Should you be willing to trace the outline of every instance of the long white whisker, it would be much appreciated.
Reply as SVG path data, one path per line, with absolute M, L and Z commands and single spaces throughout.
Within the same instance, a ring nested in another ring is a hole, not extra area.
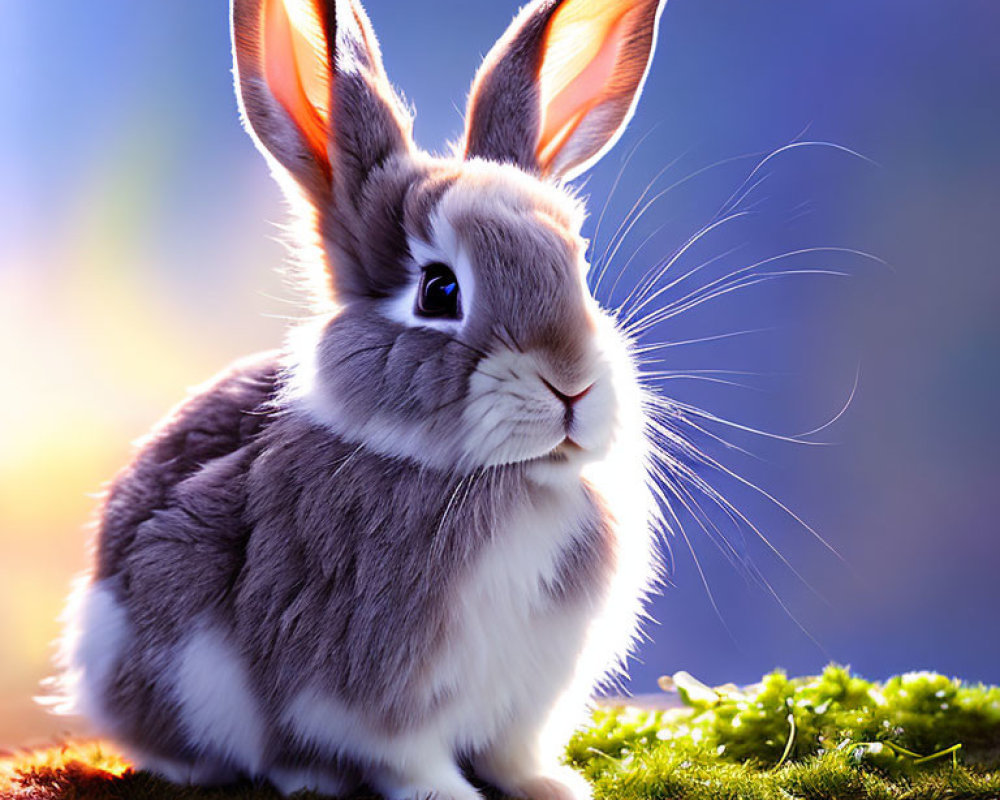
M 682 524 L 678 531 L 691 555 L 703 586 L 712 608 L 717 617 L 729 636 L 735 641 L 733 634 L 720 609 L 708 582 L 707 577 L 689 537 Z M 681 492 L 674 492 L 676 496 L 688 513 L 705 532 L 707 536 L 711 537 L 704 525 L 692 509 Z
M 694 448 L 680 432 L 675 433 L 668 423 L 675 420 L 680 422 L 706 437 L 711 439 L 729 451 L 735 451 L 754 460 L 761 461 L 760 457 L 740 446 L 733 443 L 685 416 L 673 416 L 668 419 L 661 419 L 656 416 L 658 409 L 651 409 L 649 413 L 651 417 L 650 425 L 662 426 L 661 434 L 673 441 L 678 440 L 686 447 Z
M 645 141 L 656 129 L 660 123 L 657 123 L 648 131 L 635 143 L 622 163 L 619 169 L 611 188 L 606 197 L 596 224 L 592 242 L 591 257 L 599 241 L 599 237 L 602 224 L 610 203 L 629 164 L 639 148 Z M 598 280 L 598 287 L 600 282 L 600 277 Z
M 701 515 L 702 519 L 710 525 L 718 536 L 718 539 L 706 530 L 706 534 L 716 544 L 732 565 L 736 566 L 743 563 L 745 556 L 737 551 L 730 541 L 714 522 L 690 491 L 677 481 L 681 478 L 686 478 L 684 472 L 685 466 L 673 458 L 663 449 L 658 447 L 655 452 L 653 469 L 656 475 L 676 492 L 683 492 L 687 497 L 697 508 Z M 734 526 L 738 533 L 739 527 L 734 522 Z
M 675 374 L 662 375 L 657 379 L 662 381 L 681 380 L 709 383 L 733 387 L 750 391 L 763 392 L 764 390 L 747 383 L 739 382 L 710 376 L 694 374 L 687 374 L 679 372 Z
M 811 526 L 785 504 L 768 492 L 753 482 L 741 476 L 717 460 L 706 454 L 702 454 L 708 464 L 721 471 L 728 476 L 766 499 L 810 533 L 816 540 L 846 565 L 847 563 L 843 556 L 823 537 Z
M 857 368 L 853 386 L 847 399 L 840 410 L 829 420 L 823 424 L 811 430 L 797 435 L 797 438 L 804 438 L 814 435 L 827 429 L 837 422 L 848 411 L 854 400 L 859 386 L 861 369 L 860 363 Z
M 657 521 L 659 525 L 655 528 L 657 532 L 661 533 L 660 541 L 667 551 L 667 555 L 672 566 L 675 562 L 671 539 L 681 527 L 681 522 L 671 502 L 670 498 L 656 480 L 652 480 L 657 474 L 655 464 L 649 464 L 649 470 L 650 484 L 657 502 L 657 506 L 661 514 Z M 670 519 L 663 517 L 664 512 Z M 671 519 L 674 524 L 672 528 L 670 524 Z
M 830 446 L 828 443 L 813 441 L 799 438 L 795 436 L 779 434 L 750 426 L 719 416 L 700 408 L 674 399 L 667 401 L 663 400 L 666 410 L 675 414 L 679 411 L 718 424 L 747 433 L 773 440 L 816 447 Z M 656 398 L 651 401 L 655 404 L 660 402 L 661 398 Z
M 730 375 L 737 376 L 758 377 L 774 373 L 765 373 L 741 370 L 719 369 L 678 369 L 646 370 L 644 369 L 641 374 L 644 378 L 656 378 L 667 377 L 677 375 Z
M 884 260 L 867 252 L 851 248 L 837 247 L 811 247 L 797 249 L 766 258 L 735 271 L 726 276 L 713 281 L 695 292 L 709 288 L 721 282 L 747 273 L 764 266 L 794 257 L 819 253 L 836 254 L 849 254 L 885 265 Z M 624 319 L 627 324 L 647 305 L 702 268 L 703 265 L 685 273 L 659 289 L 628 312 Z M 661 277 L 677 258 L 676 255 L 659 273 Z M 720 223 L 731 218 L 726 216 Z
M 818 598 L 827 605 L 832 607 L 830 601 L 811 585 L 770 540 L 765 536 L 748 516 L 694 471 L 682 466 L 682 468 L 691 473 L 688 477 L 697 488 L 721 508 L 732 513 L 749 528 L 796 578 Z M 698 456 L 704 456 L 700 452 Z M 709 464 L 714 468 L 715 464 Z
M 837 270 L 823 269 L 800 269 L 758 273 L 746 276 L 738 280 L 733 280 L 729 277 L 723 279 L 723 284 L 708 292 L 709 287 L 704 287 L 695 291 L 675 302 L 664 306 L 636 323 L 634 327 L 626 328 L 631 335 L 642 333 L 663 322 L 676 317 L 705 303 L 732 293 L 783 278 L 798 276 L 808 276 L 849 277 L 849 273 Z
M 676 253 L 663 264 L 649 284 L 651 286 L 656 284 L 678 260 L 700 240 L 718 228 L 734 220 L 747 216 L 748 212 L 737 212 L 733 214 L 718 220 L 704 227 L 688 239 Z M 630 320 L 632 316 L 644 307 L 650 300 L 646 299 L 630 312 L 625 318 L 626 323 Z M 667 286 L 671 286 L 712 262 L 709 261 L 677 279 Z M 662 290 L 653 295 L 653 298 L 662 294 Z
M 657 235 L 663 231 L 666 225 L 660 225 L 653 230 L 640 244 L 617 272 L 618 272 L 608 293 L 609 306 L 611 305 L 614 294 L 622 279 L 632 262 L 649 242 Z
M 717 216 L 723 215 L 727 207 L 734 209 L 740 208 L 758 187 L 760 187 L 772 174 L 768 173 L 759 178 L 748 186 L 744 192 L 740 195 L 736 201 L 729 205 L 729 201 L 720 208 Z M 744 210 L 748 210 L 746 207 Z
M 674 186 L 680 185 L 676 183 L 659 193 L 636 214 L 636 209 L 640 207 L 657 181 L 686 155 L 686 152 L 674 158 L 654 175 L 624 217 L 602 253 L 600 260 L 601 266 L 601 272 L 595 288 L 595 293 L 600 285 L 601 279 L 611 262 L 621 243 L 652 203 L 661 197 Z
M 634 223 L 658 200 L 673 190 L 709 171 L 726 165 L 758 156 L 763 155 L 763 152 L 754 152 L 731 157 L 719 160 L 696 170 L 681 179 L 666 187 L 650 200 L 636 218 Z M 641 202 L 641 197 L 630 212 L 630 215 Z M 659 171 L 656 177 L 660 177 L 667 169 Z
M 773 159 L 786 152 L 803 147 L 825 147 L 851 155 L 877 167 L 882 166 L 873 160 L 845 146 L 830 142 L 822 141 L 804 141 L 790 143 L 774 150 L 759 162 L 748 175 L 743 183 L 723 206 L 720 210 L 720 214 L 726 213 L 728 208 L 734 207 L 731 201 L 743 191 L 744 187 Z
M 669 263 L 665 265 L 661 263 L 648 270 L 634 289 L 625 299 L 619 307 L 623 309 L 643 299 L 656 285 L 670 267 Z M 742 249 L 745 245 L 737 245 L 704 261 L 686 272 L 673 281 L 673 286 L 705 269 L 719 261 L 725 259 Z
M 775 327 L 769 327 L 729 332 L 691 339 L 664 342 L 640 347 L 635 350 L 636 354 L 641 356 L 649 353 L 679 347 L 716 341 L 748 335 L 776 331 Z

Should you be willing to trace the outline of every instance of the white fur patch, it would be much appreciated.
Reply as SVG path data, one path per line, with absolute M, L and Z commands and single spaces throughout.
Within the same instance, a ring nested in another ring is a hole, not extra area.
M 589 379 L 573 390 L 584 388 L 589 384 L 591 388 L 573 407 L 573 421 L 568 431 L 565 425 L 565 407 L 541 379 L 551 369 L 538 355 L 503 348 L 497 350 L 479 363 L 470 378 L 469 400 L 462 417 L 467 431 L 464 446 L 468 464 L 489 466 L 521 462 L 546 457 L 569 435 L 581 449 L 569 452 L 561 459 L 547 463 L 540 472 L 555 473 L 575 481 L 581 465 L 607 455 L 617 417 L 617 388 L 612 380 L 613 368 L 604 357 L 595 355 Z
M 179 704 L 182 724 L 191 741 L 208 754 L 226 759 L 253 774 L 260 770 L 264 746 L 264 730 L 256 699 L 252 695 L 246 671 L 237 654 L 220 630 L 205 626 L 196 630 L 180 652 L 174 689 Z
M 560 554 L 590 509 L 579 483 L 568 488 L 539 489 L 531 506 L 521 509 L 509 523 L 502 526 L 460 589 L 456 607 L 460 615 L 456 632 L 432 672 L 433 682 L 428 688 L 434 695 L 448 690 L 455 698 L 447 712 L 446 721 L 459 748 L 475 750 L 490 747 L 510 729 L 541 746 L 542 729 L 550 723 L 558 700 L 570 685 L 595 608 L 588 602 L 554 605 L 544 586 L 555 585 Z M 564 711 L 570 715 L 583 712 L 583 705 Z
M 62 616 L 64 631 L 57 657 L 61 675 L 50 683 L 54 691 L 52 696 L 37 698 L 39 702 L 49 706 L 54 713 L 85 716 L 98 733 L 109 734 L 115 731 L 114 718 L 107 710 L 105 697 L 107 688 L 114 675 L 121 652 L 128 636 L 129 626 L 124 608 L 117 601 L 111 588 L 104 582 L 91 582 L 88 576 L 76 581 Z
M 386 313 L 389 318 L 410 327 L 426 327 L 453 334 L 461 332 L 465 321 L 476 312 L 474 304 L 476 282 L 473 267 L 451 224 L 439 214 L 434 214 L 430 221 L 433 238 L 433 242 L 429 244 L 412 237 L 408 238 L 408 246 L 414 262 L 409 267 L 412 274 L 410 283 L 394 298 L 386 303 Z M 442 263 L 452 269 L 458 282 L 461 314 L 461 318 L 457 320 L 438 318 L 419 317 L 415 312 L 422 268 L 430 263 Z
M 337 699 L 311 688 L 305 688 L 292 702 L 282 715 L 282 722 L 300 741 L 329 755 L 346 755 L 358 762 L 374 765 L 365 779 L 391 800 L 412 800 L 431 796 L 459 800 L 473 800 L 480 796 L 462 777 L 456 764 L 449 727 L 429 719 L 428 724 L 396 735 L 388 735 L 378 732 L 360 709 L 349 707 Z

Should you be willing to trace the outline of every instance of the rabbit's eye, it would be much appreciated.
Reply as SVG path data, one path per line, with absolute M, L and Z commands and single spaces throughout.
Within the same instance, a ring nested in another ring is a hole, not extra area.
M 417 313 L 421 316 L 427 317 L 460 319 L 459 290 L 457 278 L 449 267 L 442 263 L 430 263 L 423 268 L 417 304 Z

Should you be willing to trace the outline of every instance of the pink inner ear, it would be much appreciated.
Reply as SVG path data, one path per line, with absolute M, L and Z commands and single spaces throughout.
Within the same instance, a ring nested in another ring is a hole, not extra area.
M 543 113 L 542 128 L 537 150 L 539 162 L 545 169 L 590 111 L 608 98 L 608 89 L 619 61 L 619 55 L 628 32 L 626 21 L 628 7 L 616 9 L 612 6 L 611 11 L 590 12 L 591 19 L 562 20 L 559 12 L 552 21 L 546 46 L 547 55 L 539 77 Z
M 271 92 L 290 115 L 312 151 L 323 163 L 327 163 L 326 149 L 328 136 L 330 76 L 328 51 L 318 11 L 310 0 L 265 0 L 262 47 L 265 79 Z

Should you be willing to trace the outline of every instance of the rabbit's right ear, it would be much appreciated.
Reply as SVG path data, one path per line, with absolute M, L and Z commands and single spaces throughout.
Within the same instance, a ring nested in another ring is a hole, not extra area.
M 277 161 L 314 200 L 336 195 L 351 196 L 367 173 L 392 153 L 409 148 L 411 122 L 385 76 L 378 45 L 364 12 L 355 0 L 232 0 L 232 35 L 238 99 L 246 127 L 262 152 Z
M 635 108 L 651 62 L 659 18 L 666 0 L 535 0 L 524 8 L 486 58 L 476 77 L 469 100 L 465 142 L 465 156 L 513 163 L 524 169 L 550 178 L 571 179 L 597 161 L 619 138 Z

